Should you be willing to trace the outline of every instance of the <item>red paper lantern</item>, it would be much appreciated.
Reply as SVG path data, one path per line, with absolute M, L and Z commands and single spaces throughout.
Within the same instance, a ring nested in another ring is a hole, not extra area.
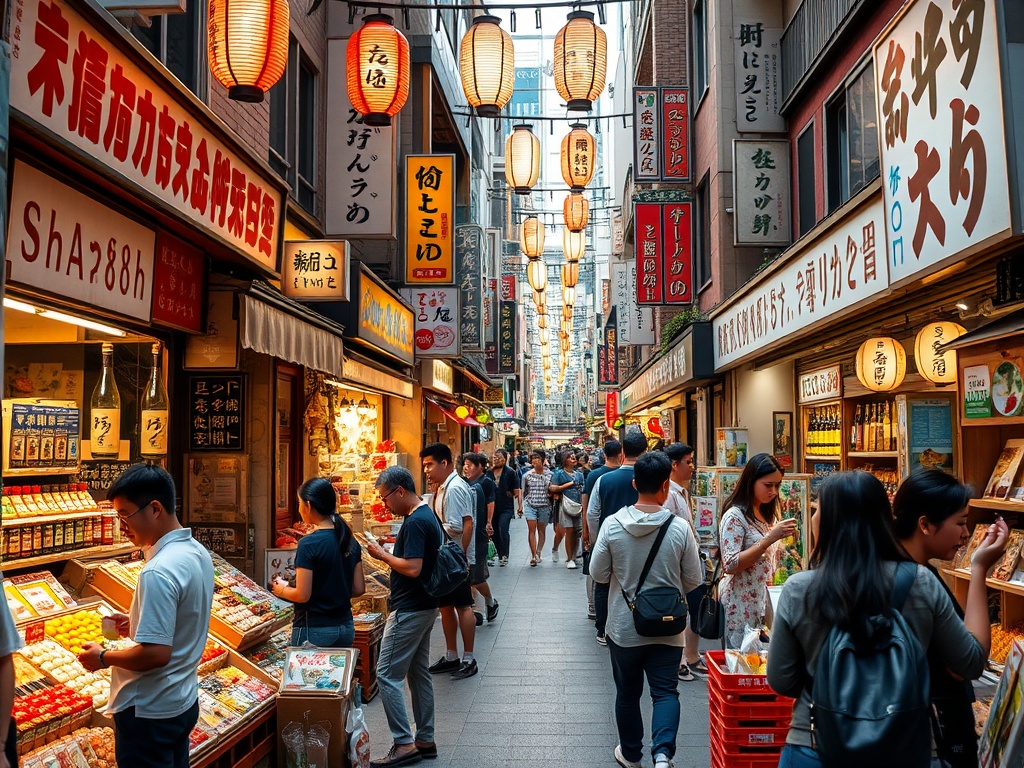
M 371 126 L 388 126 L 406 103 L 410 88 L 411 64 L 409 42 L 394 26 L 393 18 L 385 14 L 371 14 L 366 17 L 363 26 L 349 39 L 346 57 L 347 87 L 349 98 L 353 106 L 363 117 L 364 124 Z
M 288 60 L 289 22 L 289 5 L 287 0 L 210 0 L 208 16 L 208 56 L 211 73 L 228 91 L 229 99 L 253 103 L 263 102 L 266 93 L 283 75 Z

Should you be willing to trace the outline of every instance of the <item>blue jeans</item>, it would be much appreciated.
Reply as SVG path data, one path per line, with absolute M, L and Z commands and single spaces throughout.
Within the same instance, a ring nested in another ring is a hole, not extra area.
M 299 626 L 293 624 L 291 642 L 292 646 L 300 646 L 307 641 L 315 646 L 326 648 L 344 648 L 351 647 L 354 641 L 354 622 L 350 620 L 345 624 L 333 626 L 315 626 L 309 627 L 304 624 Z
M 174 718 L 156 719 L 136 717 L 134 706 L 113 715 L 116 730 L 115 751 L 118 764 L 135 768 L 189 768 L 189 735 L 198 721 L 199 705 L 197 700 L 188 710 Z
M 642 755 L 644 727 L 640 704 L 646 674 L 653 705 L 651 755 L 665 754 L 670 758 L 674 756 L 680 717 L 677 674 L 682 658 L 682 648 L 663 644 L 655 644 L 632 647 L 617 646 L 609 637 L 608 645 L 616 691 L 615 712 L 620 744 L 624 758 L 632 762 L 640 762 Z
M 786 744 L 782 751 L 779 763 L 778 768 L 822 768 L 823 764 L 816 751 L 808 747 Z
M 377 667 L 378 686 L 394 744 L 411 744 L 416 740 L 429 743 L 434 742 L 434 697 L 429 664 L 430 636 L 438 614 L 436 609 L 418 611 L 397 611 L 388 616 L 381 644 Z M 409 684 L 414 718 L 416 723 L 416 733 L 414 738 L 406 709 L 405 690 L 406 679 Z

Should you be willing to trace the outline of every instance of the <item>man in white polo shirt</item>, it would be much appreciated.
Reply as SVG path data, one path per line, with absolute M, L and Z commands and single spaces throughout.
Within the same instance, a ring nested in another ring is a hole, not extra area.
M 128 539 L 144 549 L 146 564 L 141 571 L 129 615 L 115 614 L 119 634 L 133 639 L 138 645 L 123 650 L 105 650 L 96 643 L 87 643 L 78 660 L 90 671 L 111 666 L 112 672 L 108 712 L 114 715 L 117 764 L 134 768 L 188 768 L 189 735 L 197 721 L 199 712 L 197 671 L 209 628 L 213 589 L 213 566 L 209 553 L 191 537 L 191 530 L 182 527 L 175 513 L 175 488 L 170 474 L 158 466 L 134 465 L 119 476 L 107 493 Z

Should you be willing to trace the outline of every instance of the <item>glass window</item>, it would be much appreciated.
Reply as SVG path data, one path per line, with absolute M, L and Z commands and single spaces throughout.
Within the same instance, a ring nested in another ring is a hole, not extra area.
M 712 279 L 710 239 L 710 218 L 708 180 L 706 176 L 696 190 L 695 201 L 696 227 L 695 246 L 697 261 L 697 287 L 699 291 Z
M 804 236 L 817 222 L 815 199 L 815 159 L 813 122 L 810 122 L 797 139 L 797 177 L 798 199 L 798 236 Z
M 310 62 L 304 57 L 296 40 L 291 39 L 289 49 L 289 60 L 285 74 L 270 91 L 269 163 L 274 170 L 290 184 L 290 194 L 305 210 L 315 213 L 316 197 L 316 143 L 317 131 L 316 110 L 318 75 Z
M 316 187 L 316 101 L 317 75 L 308 62 L 302 59 L 298 69 L 298 97 L 297 156 L 299 183 L 299 203 L 308 210 L 313 210 Z
M 693 67 L 694 79 L 694 90 L 695 102 L 700 100 L 708 86 L 707 35 L 706 9 L 703 0 L 698 0 L 694 3 L 692 30 Z
M 191 0 L 186 4 L 185 12 L 152 17 L 152 24 L 146 28 L 132 22 L 130 32 L 183 83 L 193 93 L 204 99 L 206 62 L 206 14 L 205 3 Z
M 874 83 L 873 68 L 870 64 L 857 74 L 825 109 L 825 130 L 827 174 L 826 195 L 827 209 L 830 213 L 855 195 L 879 174 L 879 164 L 877 138 L 877 120 L 874 107 Z

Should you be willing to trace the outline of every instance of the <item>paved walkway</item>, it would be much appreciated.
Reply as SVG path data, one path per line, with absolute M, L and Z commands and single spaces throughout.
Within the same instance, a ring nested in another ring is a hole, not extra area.
M 472 678 L 455 682 L 447 675 L 434 676 L 438 760 L 422 763 L 430 768 L 531 768 L 552 766 L 570 768 L 616 768 L 612 752 L 618 741 L 613 711 L 614 689 L 607 649 L 595 643 L 593 623 L 586 618 L 585 578 L 580 569 L 568 570 L 561 555 L 557 564 L 550 563 L 550 534 L 543 564 L 530 568 L 525 521 L 517 518 L 512 525 L 512 554 L 509 567 L 492 569 L 490 583 L 502 609 L 496 622 L 476 628 L 476 653 L 480 672 Z M 681 719 L 675 761 L 677 768 L 707 768 L 710 764 L 706 681 L 680 682 Z M 373 758 L 381 757 L 392 743 L 379 696 L 363 708 L 370 729 Z M 432 635 L 432 662 L 445 652 L 439 620 Z M 643 707 L 649 749 L 650 702 L 645 692 Z M 652 766 L 650 755 L 645 753 L 644 767 Z

